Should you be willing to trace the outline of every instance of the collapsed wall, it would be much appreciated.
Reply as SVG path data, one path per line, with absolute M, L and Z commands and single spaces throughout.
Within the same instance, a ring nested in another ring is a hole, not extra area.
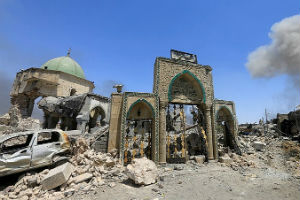
M 90 93 L 84 93 L 86 94 L 77 95 L 66 97 L 46 97 L 42 99 L 38 104 L 39 108 L 43 110 L 44 114 L 44 119 L 43 128 L 54 128 L 58 127 L 64 130 L 80 130 L 82 133 L 87 132 L 92 132 L 96 126 L 102 126 L 108 123 L 110 115 L 110 99 L 102 96 Z

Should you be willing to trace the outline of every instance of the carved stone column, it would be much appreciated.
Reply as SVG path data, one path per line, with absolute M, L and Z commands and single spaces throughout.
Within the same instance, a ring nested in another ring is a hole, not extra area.
M 213 160 L 214 159 L 213 150 L 212 130 L 211 115 L 211 106 L 206 106 L 205 111 L 205 117 L 206 127 L 206 131 L 208 143 L 208 158 L 209 160 Z
M 166 105 L 162 105 L 161 103 L 159 110 L 160 113 L 159 118 L 160 118 L 159 123 L 160 121 L 159 130 L 160 128 L 159 135 L 159 162 L 162 163 L 166 163 Z

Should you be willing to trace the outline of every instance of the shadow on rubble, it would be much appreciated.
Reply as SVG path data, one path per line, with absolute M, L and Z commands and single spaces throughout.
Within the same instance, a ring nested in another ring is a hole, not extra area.
M 50 169 L 54 167 L 54 166 L 40 168 L 39 169 L 35 169 L 30 171 L 22 172 L 5 176 L 4 177 L 0 177 L 0 191 L 4 190 L 10 186 L 14 186 L 18 181 L 26 175 L 29 174 L 33 175 L 33 174 L 41 172 L 46 169 Z
M 2 177 L 0 177 L 0 191 L 3 190 L 9 186 L 13 186 L 19 179 L 19 177 L 21 178 L 24 173 L 18 173 L 20 174 L 15 174 Z
M 133 187 L 138 188 L 142 187 L 142 185 L 138 185 L 134 183 L 134 181 L 128 178 L 128 179 L 122 181 L 121 183 L 125 184 L 125 185 Z

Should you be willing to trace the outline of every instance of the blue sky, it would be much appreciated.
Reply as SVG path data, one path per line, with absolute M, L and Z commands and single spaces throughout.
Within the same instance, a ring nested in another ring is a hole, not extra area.
M 299 0 L 243 0 L 177 1 L 173 0 L 149 1 L 144 0 L 94 1 L 60 0 L 42 1 L 0 0 L 0 80 L 11 82 L 14 78 L 17 71 L 22 68 L 38 67 L 48 60 L 57 57 L 66 55 L 68 48 L 72 48 L 71 56 L 83 67 L 87 79 L 95 82 L 96 86 L 95 92 L 106 95 L 113 91 L 110 87 L 112 82 L 119 82 L 124 84 L 127 91 L 152 92 L 153 76 L 153 66 L 156 56 L 169 57 L 171 48 L 192 53 L 198 55 L 198 63 L 210 65 L 213 69 L 215 98 L 235 101 L 236 105 L 237 116 L 240 123 L 257 121 L 263 116 L 265 107 L 271 113 L 286 112 L 299 103 L 299 91 L 289 86 L 288 80 L 284 75 L 270 79 L 252 79 L 245 66 L 248 54 L 259 46 L 270 43 L 269 33 L 272 25 L 284 18 L 299 14 Z M 0 86 L 1 101 L 6 105 L 9 100 L 8 92 L 11 86 Z M 0 112 L 5 112 L 6 106 Z

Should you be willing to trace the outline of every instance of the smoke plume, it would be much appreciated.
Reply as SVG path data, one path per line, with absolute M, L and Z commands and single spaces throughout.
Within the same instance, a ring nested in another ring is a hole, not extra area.
M 259 47 L 248 56 L 248 61 L 246 65 L 248 69 L 253 77 L 273 77 L 277 75 L 285 74 L 291 77 L 295 82 L 294 82 L 299 88 L 300 66 L 300 15 L 296 15 L 291 17 L 286 18 L 279 22 L 274 24 L 271 28 L 271 33 L 270 31 L 269 36 L 272 40 L 271 44 L 262 46 Z
M 282 93 L 277 96 L 279 97 L 277 100 L 280 106 L 285 105 L 287 109 L 291 109 L 299 103 L 300 89 L 300 15 L 296 15 L 291 17 L 286 18 L 277 23 L 272 26 L 270 31 L 269 36 L 272 40 L 270 44 L 258 47 L 257 49 L 249 54 L 248 59 L 246 66 L 253 77 L 257 78 L 264 77 L 269 78 L 280 75 L 287 75 L 287 80 L 286 89 Z

